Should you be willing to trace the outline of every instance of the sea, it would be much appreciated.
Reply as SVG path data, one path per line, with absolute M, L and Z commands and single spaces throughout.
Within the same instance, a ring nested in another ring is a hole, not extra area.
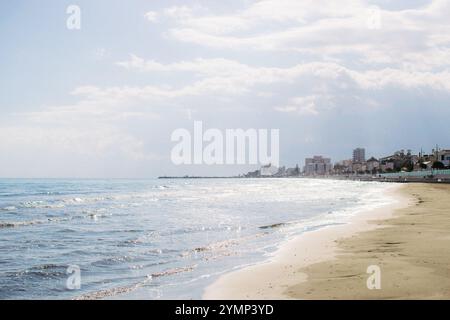
M 0 299 L 200 299 L 204 289 L 222 274 L 269 259 L 279 246 L 297 236 L 310 231 L 347 223 L 355 216 L 365 211 L 389 204 L 394 200 L 386 192 L 392 185 L 385 183 L 302 178 L 248 179 L 224 179 L 65 180 L 47 179 L 0 179 Z

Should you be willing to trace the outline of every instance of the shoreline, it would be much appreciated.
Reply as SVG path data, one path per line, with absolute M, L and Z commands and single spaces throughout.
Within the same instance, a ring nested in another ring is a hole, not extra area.
M 204 290 L 203 299 L 209 300 L 214 299 L 275 299 L 273 300 L 308 298 L 305 294 L 303 298 L 292 293 L 292 287 L 307 282 L 308 276 L 303 269 L 313 265 L 336 259 L 339 251 L 338 244 L 338 239 L 353 237 L 361 233 L 373 230 L 381 227 L 376 223 L 392 218 L 397 210 L 407 208 L 413 205 L 414 198 L 402 192 L 403 185 L 396 184 L 384 191 L 395 203 L 354 215 L 343 225 L 325 227 L 318 230 L 307 232 L 292 239 L 281 245 L 273 255 L 267 260 L 257 264 L 222 275 Z
M 258 176 L 254 177 L 238 176 L 225 176 L 221 177 L 217 176 L 160 176 L 156 179 L 163 180 L 192 179 L 202 180 L 200 179 L 319 179 L 336 180 L 359 181 L 381 182 L 386 183 L 416 183 L 423 184 L 421 183 L 440 184 L 450 184 L 450 170 L 441 170 L 446 171 L 445 174 L 439 173 L 438 171 L 434 172 L 417 171 L 374 175 L 335 175 L 313 176 L 296 175 L 292 176 Z

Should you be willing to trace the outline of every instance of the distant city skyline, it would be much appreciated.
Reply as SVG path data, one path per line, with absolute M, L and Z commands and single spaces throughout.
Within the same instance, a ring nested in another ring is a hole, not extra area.
M 391 175 L 395 179 L 400 178 L 394 174 L 399 174 L 420 179 L 424 178 L 424 176 L 431 175 L 433 171 L 440 176 L 435 179 L 448 179 L 447 175 L 450 174 L 450 149 L 437 146 L 429 152 L 423 152 L 423 148 L 418 154 L 409 149 L 401 149 L 392 153 L 377 157 L 372 156 L 368 159 L 365 158 L 365 149 L 360 147 L 354 149 L 352 159 L 346 159 L 334 160 L 326 156 L 317 154 L 311 157 L 305 158 L 304 163 L 303 170 L 300 170 L 298 164 L 294 167 L 278 166 L 271 164 L 261 166 L 259 170 L 246 172 L 234 177 L 255 178 L 273 177 L 277 178 L 308 176 L 332 176 L 340 178 L 357 178 L 362 175 L 365 179 L 374 180 L 384 179 L 384 175 Z
M 202 121 L 206 127 L 224 131 L 228 129 L 279 129 L 280 164 L 292 168 L 314 155 L 322 155 L 337 160 L 350 159 L 355 147 L 365 147 L 366 158 L 383 156 L 399 149 L 428 150 L 437 144 L 445 148 L 450 146 L 450 107 L 450 2 L 443 0 L 388 1 L 384 0 L 304 1 L 293 0 L 229 1 L 121 1 L 117 0 L 39 1 L 1 2 L 0 37 L 1 44 L 0 59 L 0 177 L 39 178 L 151 178 L 162 175 L 234 175 L 256 169 L 258 165 L 175 165 L 171 160 L 171 134 L 180 127 L 192 130 L 194 121 Z M 68 29 L 68 8 L 71 4 L 80 8 L 80 28 Z

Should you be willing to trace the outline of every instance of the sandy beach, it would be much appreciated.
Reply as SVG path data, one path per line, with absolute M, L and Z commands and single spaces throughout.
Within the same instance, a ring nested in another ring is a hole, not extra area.
M 395 204 L 355 216 L 348 224 L 330 227 L 306 233 L 286 243 L 266 262 L 224 275 L 206 289 L 203 298 L 208 299 L 450 299 L 450 199 L 450 185 L 428 184 L 403 184 L 389 190 L 391 194 L 396 200 Z M 382 288 L 369 290 L 367 286 L 367 279 L 371 276 L 366 271 L 369 266 L 379 266 Z

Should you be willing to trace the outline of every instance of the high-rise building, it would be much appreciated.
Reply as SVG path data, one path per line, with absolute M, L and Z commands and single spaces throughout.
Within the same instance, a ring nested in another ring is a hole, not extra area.
M 365 149 L 363 148 L 357 148 L 353 150 L 353 162 L 356 163 L 361 163 L 365 162 Z
M 332 169 L 331 160 L 330 158 L 324 158 L 321 156 L 315 156 L 312 158 L 306 158 L 305 160 L 305 164 L 304 171 L 305 175 L 324 175 L 328 174 L 331 170 Z

